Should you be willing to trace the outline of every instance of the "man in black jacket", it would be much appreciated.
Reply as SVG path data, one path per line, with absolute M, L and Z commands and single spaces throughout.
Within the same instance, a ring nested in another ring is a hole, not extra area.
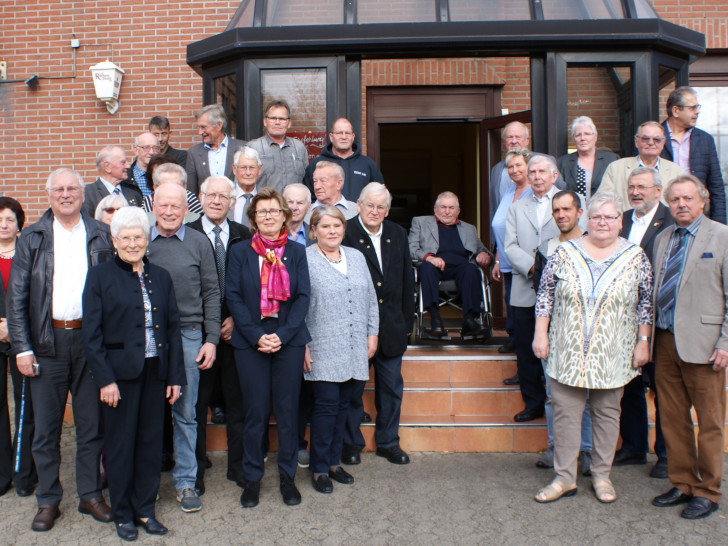
M 62 488 L 59 480 L 60 446 L 63 416 L 69 388 L 72 394 L 74 419 L 76 427 L 76 475 L 77 493 L 80 499 L 79 511 L 105 523 L 112 520 L 111 510 L 102 497 L 99 465 L 103 438 L 99 426 L 100 410 L 98 388 L 90 374 L 83 354 L 81 333 L 82 311 L 81 297 L 88 268 L 113 258 L 111 239 L 107 226 L 82 213 L 84 184 L 80 175 L 73 170 L 62 168 L 51 173 L 46 184 L 50 199 L 50 209 L 33 225 L 24 229 L 18 242 L 6 297 L 9 332 L 19 371 L 31 382 L 36 430 L 32 449 L 38 472 L 39 484 L 36 494 L 39 508 L 31 526 L 34 531 L 49 531 L 60 514 L 59 506 L 62 496 Z
M 411 330 L 414 311 L 414 281 L 406 231 L 401 227 L 385 219 L 389 212 L 392 198 L 384 184 L 373 182 L 364 187 L 357 203 L 359 215 L 348 221 L 343 244 L 355 248 L 364 254 L 376 292 L 379 306 L 379 343 L 376 354 L 370 361 L 375 373 L 375 396 L 376 420 L 375 439 L 377 448 L 376 453 L 395 464 L 409 464 L 409 456 L 400 448 L 398 431 L 403 390 L 403 380 L 401 372 L 402 357 L 407 348 L 408 334 Z M 362 381 L 357 392 L 353 394 L 350 404 L 345 433 L 342 462 L 346 464 L 358 464 L 360 460 L 359 451 L 364 448 L 364 440 L 359 427 L 363 413 L 362 395 L 366 384 Z

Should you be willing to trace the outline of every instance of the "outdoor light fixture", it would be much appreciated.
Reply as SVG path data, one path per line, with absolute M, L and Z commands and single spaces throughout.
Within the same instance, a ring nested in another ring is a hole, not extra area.
M 119 103 L 118 99 L 124 71 L 120 67 L 107 60 L 90 67 L 92 74 L 96 95 L 98 99 L 104 102 L 109 113 L 114 115 L 119 107 Z
M 28 87 L 32 89 L 36 87 L 39 83 L 39 79 L 38 75 L 33 75 L 33 76 L 24 81 L 24 82 Z

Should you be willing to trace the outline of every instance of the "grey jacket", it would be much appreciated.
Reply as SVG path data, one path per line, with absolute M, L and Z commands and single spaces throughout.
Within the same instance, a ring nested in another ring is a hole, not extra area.
M 418 262 L 422 262 L 426 254 L 436 254 L 439 248 L 439 231 L 437 222 L 434 216 L 424 216 L 413 218 L 409 234 L 409 248 L 412 259 Z M 459 235 L 462 243 L 465 248 L 470 254 L 469 260 L 474 263 L 476 256 L 481 252 L 486 252 L 492 256 L 492 253 L 483 245 L 478 236 L 475 226 L 459 220 L 457 226 Z

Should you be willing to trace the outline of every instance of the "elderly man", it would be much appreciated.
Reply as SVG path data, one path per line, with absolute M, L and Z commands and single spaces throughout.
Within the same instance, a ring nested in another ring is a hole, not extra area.
M 627 191 L 632 208 L 624 213 L 620 235 L 634 244 L 641 246 L 652 263 L 653 249 L 656 237 L 659 233 L 673 225 L 673 219 L 668 208 L 660 202 L 662 191 L 662 181 L 658 171 L 648 167 L 638 167 L 630 173 L 627 185 Z M 621 449 L 615 453 L 613 465 L 618 466 L 634 464 L 646 464 L 646 455 L 648 451 L 648 417 L 643 376 L 637 376 L 624 387 L 624 393 L 621 401 L 620 432 L 622 439 Z M 650 362 L 645 367 L 650 380 L 650 386 L 655 393 L 655 428 L 656 436 L 654 449 L 658 459 L 650 474 L 653 478 L 667 478 L 667 458 L 664 440 L 661 430 L 660 415 L 656 388 L 654 363 Z
M 197 129 L 202 141 L 189 149 L 187 155 L 186 169 L 187 173 L 187 189 L 196 195 L 199 191 L 199 184 L 212 175 L 225 176 L 233 180 L 233 170 L 234 154 L 247 143 L 227 135 L 228 123 L 227 117 L 222 106 L 217 104 L 206 106 L 197 111 L 195 115 Z
M 313 173 L 318 162 L 323 161 L 329 161 L 341 165 L 345 172 L 345 183 L 342 192 L 346 199 L 353 200 L 358 198 L 363 188 L 372 181 L 383 182 L 383 177 L 379 168 L 373 160 L 362 154 L 355 142 L 355 135 L 352 124 L 345 118 L 339 118 L 332 125 L 328 136 L 330 141 L 319 156 L 313 159 L 307 168 L 303 183 L 313 192 Z
M 170 162 L 161 164 L 154 169 L 152 178 L 154 191 L 163 183 L 173 183 L 185 188 L 186 193 L 187 213 L 184 219 L 186 223 L 197 219 L 202 211 L 202 207 L 199 201 L 198 196 L 186 189 L 187 185 L 187 174 L 185 170 L 176 163 Z M 153 194 L 144 198 L 143 205 L 143 209 L 150 214 L 148 215 L 150 224 L 154 224 L 155 218 L 152 212 L 153 206 Z
M 320 161 L 314 170 L 313 179 L 314 194 L 317 200 L 311 205 L 311 209 L 306 218 L 307 222 L 312 211 L 319 206 L 324 205 L 331 205 L 339 208 L 347 221 L 357 215 L 356 203 L 348 200 L 343 196 L 342 191 L 344 183 L 344 172 L 342 167 L 338 164 L 326 161 Z
M 292 212 L 292 217 L 289 223 L 289 239 L 297 242 L 306 246 L 310 245 L 313 241 L 309 237 L 308 231 L 309 227 L 305 219 L 311 208 L 311 198 L 310 193 L 307 187 L 300 183 L 289 184 L 284 190 L 283 194 Z
M 242 438 L 243 416 L 240 402 L 242 398 L 232 346 L 230 342 L 233 326 L 233 320 L 225 304 L 225 275 L 231 247 L 236 244 L 251 237 L 249 230 L 243 225 L 227 219 L 227 215 L 235 205 L 234 189 L 235 185 L 230 179 L 220 176 L 213 176 L 205 180 L 201 186 L 200 198 L 205 214 L 187 226 L 205 234 L 212 245 L 221 293 L 222 321 L 220 332 L 220 340 L 217 346 L 216 359 L 211 368 L 200 372 L 199 390 L 196 407 L 197 431 L 197 470 L 196 489 L 201 492 L 205 491 L 204 478 L 206 463 L 206 433 L 208 408 L 217 385 L 221 386 L 226 409 L 226 426 L 228 454 L 227 478 L 238 483 L 242 483 L 240 472 L 242 465 Z
M 185 188 L 173 183 L 163 183 L 155 190 L 153 210 L 157 223 L 151 230 L 149 254 L 150 261 L 167 269 L 172 277 L 181 321 L 183 353 L 187 384 L 173 408 L 174 434 L 174 455 L 176 462 L 173 472 L 173 480 L 182 511 L 193 512 L 201 509 L 201 501 L 195 487 L 197 472 L 196 450 L 197 428 L 195 417 L 195 406 L 197 402 L 200 372 L 210 368 L 215 360 L 216 348 L 220 338 L 220 326 L 221 294 L 215 259 L 210 242 L 204 235 L 183 225 L 184 216 L 187 211 Z
M 141 192 L 137 186 L 127 181 L 129 164 L 126 154 L 123 148 L 119 146 L 106 146 L 97 154 L 96 165 L 98 176 L 96 181 L 85 186 L 82 210 L 90 217 L 94 217 L 97 205 L 103 198 L 111 194 L 120 194 L 125 197 L 130 206 L 141 206 L 143 198 Z
M 169 138 L 172 133 L 170 123 L 167 117 L 159 115 L 155 115 L 149 121 L 148 128 L 151 133 L 159 139 L 160 154 L 168 155 L 174 159 L 176 163 L 184 168 L 186 164 L 187 155 L 186 151 L 173 148 L 169 143 Z
M 375 371 L 375 406 L 377 411 L 375 432 L 376 454 L 395 464 L 406 464 L 410 462 L 408 455 L 400 448 L 398 431 L 403 391 L 403 380 L 401 372 L 402 357 L 407 348 L 408 334 L 411 330 L 414 311 L 413 289 L 414 285 L 407 235 L 403 228 L 385 219 L 389 213 L 392 197 L 384 184 L 372 182 L 364 187 L 357 202 L 358 215 L 348 221 L 343 244 L 357 249 L 365 256 L 379 304 L 379 342 L 376 353 L 370 362 Z M 351 397 L 345 432 L 342 462 L 349 464 L 359 462 L 359 451 L 364 448 L 364 440 L 359 427 L 364 413 L 362 399 L 365 382 L 361 381 Z
M 679 87 L 670 93 L 666 103 L 667 119 L 662 123 L 667 137 L 665 145 L 660 155 L 664 158 L 677 163 L 684 171 L 697 177 L 708 189 L 710 196 L 710 209 L 707 214 L 711 219 L 726 224 L 726 201 L 724 184 L 714 138 L 709 134 L 695 126 L 701 109 L 695 89 L 688 87 Z
M 661 400 L 660 409 L 668 459 L 668 477 L 674 488 L 652 500 L 655 506 L 669 506 L 687 503 L 680 516 L 689 519 L 705 518 L 717 509 L 722 495 L 721 487 L 724 453 L 724 424 L 726 412 L 726 384 L 725 371 L 728 359 L 728 228 L 704 216 L 709 193 L 702 183 L 693 175 L 684 175 L 668 183 L 666 189 L 667 199 L 675 225 L 657 236 L 654 247 L 655 281 L 655 321 L 653 346 L 657 385 Z M 695 410 L 699 425 L 697 448 L 691 408 Z
M 265 134 L 257 139 L 250 141 L 249 146 L 257 151 L 263 164 L 263 171 L 260 183 L 261 187 L 269 186 L 281 192 L 286 185 L 293 183 L 300 183 L 303 179 L 308 163 L 308 153 L 303 143 L 299 140 L 287 136 L 287 132 L 291 125 L 291 114 L 290 107 L 285 100 L 273 100 L 265 108 L 263 123 Z
M 99 391 L 88 369 L 82 348 L 81 326 L 82 320 L 82 293 L 88 268 L 113 258 L 113 249 L 108 227 L 82 212 L 84 184 L 80 174 L 63 167 L 50 174 L 46 186 L 51 206 L 36 223 L 24 229 L 18 241 L 6 295 L 8 329 L 13 349 L 16 353 L 18 370 L 30 381 L 35 421 L 35 433 L 32 450 L 38 474 L 39 483 L 36 495 L 39 509 L 31 524 L 34 531 L 49 531 L 60 514 L 59 506 L 63 491 L 59 480 L 60 450 L 63 417 L 69 389 L 72 395 L 76 437 L 76 477 L 77 493 L 80 499 L 78 510 L 102 522 L 112 522 L 112 512 L 102 497 L 99 464 L 103 439 L 99 422 L 100 412 Z
M 509 209 L 506 223 L 505 252 L 512 266 L 511 307 L 513 312 L 514 328 L 519 384 L 526 408 L 514 416 L 515 422 L 527 422 L 543 416 L 546 395 L 541 377 L 542 369 L 540 360 L 533 354 L 532 345 L 535 329 L 535 307 L 536 295 L 532 282 L 536 250 L 540 244 L 557 236 L 559 232 L 551 212 L 553 195 L 558 191 L 555 185 L 558 175 L 556 164 L 550 157 L 537 155 L 528 160 L 527 173 L 533 194 L 514 203 Z
M 127 170 L 127 177 L 129 182 L 134 184 L 141 192 L 144 197 L 152 194 L 153 190 L 148 187 L 146 176 L 147 167 L 152 156 L 160 152 L 159 140 L 151 132 L 145 132 L 136 137 L 133 145 L 136 157 L 134 161 Z
M 475 226 L 459 220 L 460 208 L 458 198 L 454 193 L 447 191 L 438 195 L 434 207 L 434 216 L 413 217 L 409 238 L 409 248 L 412 258 L 418 262 L 418 271 L 422 290 L 424 307 L 431 315 L 431 335 L 441 337 L 446 333 L 439 313 L 438 296 L 438 287 L 440 280 L 455 280 L 462 300 L 463 320 L 461 334 L 462 338 L 482 335 L 486 330 L 477 320 L 482 303 L 481 290 L 481 279 L 478 267 L 487 267 L 491 262 L 492 254 L 484 247 L 477 234 Z
M 660 157 L 665 143 L 665 132 L 662 126 L 654 121 L 649 121 L 640 125 L 635 136 L 634 142 L 638 152 L 637 156 L 620 159 L 609 164 L 605 172 L 599 190 L 604 191 L 611 191 L 616 193 L 622 198 L 624 210 L 628 209 L 629 196 L 627 190 L 627 184 L 630 172 L 638 167 L 651 167 L 658 171 L 661 179 L 670 180 L 685 173 L 679 165 Z
M 234 154 L 233 171 L 237 183 L 235 189 L 235 202 L 229 213 L 228 218 L 247 227 L 249 224 L 249 220 L 247 216 L 247 210 L 251 200 L 257 193 L 258 189 L 258 183 L 263 167 L 258 152 L 249 146 L 245 146 Z

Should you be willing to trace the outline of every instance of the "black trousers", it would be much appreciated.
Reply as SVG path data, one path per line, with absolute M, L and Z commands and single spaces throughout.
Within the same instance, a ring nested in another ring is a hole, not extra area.
M 627 453 L 639 454 L 648 452 L 648 414 L 645 393 L 644 375 L 639 375 L 625 385 L 623 397 L 621 401 L 620 428 L 620 434 L 623 440 L 621 450 Z M 654 447 L 655 453 L 658 457 L 666 457 L 666 448 L 664 438 L 662 434 L 658 398 L 656 388 L 654 363 L 650 362 L 643 368 L 650 380 L 650 387 L 655 394 L 656 413 L 655 418 L 655 430 L 656 434 Z
M 455 265 L 446 265 L 443 271 L 428 262 L 424 262 L 419 266 L 418 271 L 423 297 L 423 304 L 426 308 L 438 302 L 438 289 L 440 280 L 455 280 L 462 300 L 463 314 L 478 313 L 480 309 L 482 300 L 481 289 L 481 277 L 477 266 L 469 262 Z
M 162 447 L 163 417 L 166 385 L 159 377 L 159 361 L 157 357 L 146 359 L 142 374 L 134 380 L 120 380 L 116 382 L 122 397 L 115 409 L 103 403 L 104 418 L 106 431 L 104 442 L 106 453 L 110 503 L 115 523 L 127 523 L 139 518 L 155 517 L 155 502 L 160 482 Z
M 339 466 L 343 444 L 344 432 L 348 411 L 348 407 L 354 390 L 360 381 L 351 379 L 343 382 L 311 381 L 314 394 L 314 403 L 312 413 L 310 470 L 315 473 L 328 473 L 331 467 Z
M 541 378 L 543 371 L 541 361 L 533 355 L 532 345 L 535 332 L 535 308 L 512 306 L 514 322 L 514 338 L 516 349 L 518 375 L 522 397 L 527 409 L 532 409 L 544 405 L 546 397 L 544 384 Z

